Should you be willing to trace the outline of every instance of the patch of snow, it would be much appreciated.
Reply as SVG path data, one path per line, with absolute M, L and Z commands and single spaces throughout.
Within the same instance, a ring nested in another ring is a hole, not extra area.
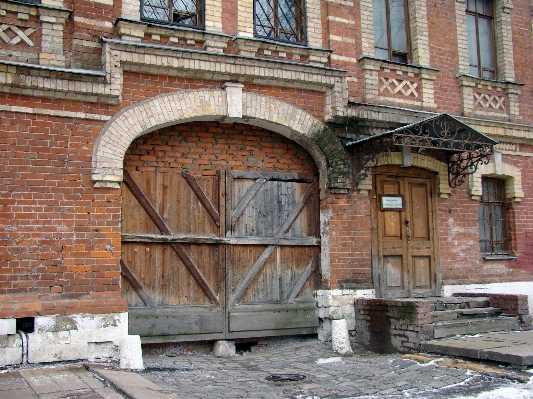
M 316 362 L 316 364 L 324 364 L 331 363 L 342 362 L 342 357 L 331 357 L 333 358 L 318 359 Z

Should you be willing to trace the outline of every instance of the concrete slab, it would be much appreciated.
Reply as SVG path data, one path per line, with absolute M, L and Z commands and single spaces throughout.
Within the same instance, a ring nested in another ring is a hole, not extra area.
M 533 331 L 523 331 L 519 332 L 499 333 L 489 333 L 481 335 L 446 338 L 427 342 L 422 344 L 422 349 L 429 352 L 455 356 L 500 362 L 522 367 L 533 365 Z
M 144 399 L 148 398 L 153 399 L 178 399 L 178 397 L 169 391 L 159 386 L 137 374 L 124 371 L 119 371 L 100 366 L 89 366 L 89 369 L 109 382 L 120 391 L 132 399 Z

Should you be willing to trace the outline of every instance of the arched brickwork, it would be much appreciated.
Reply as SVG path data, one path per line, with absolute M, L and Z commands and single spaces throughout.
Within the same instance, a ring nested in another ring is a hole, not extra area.
M 479 200 L 482 194 L 482 176 L 497 177 L 505 180 L 505 189 L 507 197 L 512 198 L 516 202 L 520 202 L 524 195 L 522 188 L 521 173 L 520 169 L 518 167 L 505 163 L 501 162 L 501 157 L 497 162 L 494 158 L 486 165 L 480 165 L 475 173 L 469 176 L 469 192 L 473 200 Z
M 259 126 L 280 134 L 300 144 L 313 158 L 319 170 L 321 188 L 345 189 L 349 188 L 348 167 L 347 157 L 341 144 L 331 130 L 322 122 L 303 110 L 277 99 L 252 93 L 242 92 L 242 96 L 234 96 L 229 99 L 230 94 L 223 90 L 190 90 L 155 97 L 123 109 L 103 127 L 95 143 L 92 159 L 92 178 L 98 187 L 116 187 L 122 180 L 122 173 L 124 155 L 131 142 L 136 138 L 147 133 L 167 126 L 194 121 L 219 121 L 236 122 Z M 242 116 L 235 109 L 236 104 L 242 111 Z

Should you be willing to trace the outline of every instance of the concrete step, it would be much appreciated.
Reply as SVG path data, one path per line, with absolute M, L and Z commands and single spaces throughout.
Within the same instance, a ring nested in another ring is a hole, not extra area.
M 486 307 L 482 308 L 472 308 L 452 310 L 436 311 L 432 312 L 432 322 L 445 321 L 458 320 L 468 318 L 476 318 L 495 317 L 499 316 L 502 312 L 502 310 L 498 308 Z
M 522 368 L 533 365 L 533 331 L 525 331 L 521 332 L 491 333 L 473 337 L 457 337 L 441 339 L 422 343 L 421 347 L 424 351 L 446 355 L 457 356 L 476 359 L 489 360 L 499 362 L 508 363 L 518 368 Z
M 433 323 L 434 327 L 434 339 L 449 337 L 457 335 L 472 335 L 481 333 L 503 331 L 507 331 L 520 330 L 521 327 L 520 322 L 517 317 L 513 317 L 499 316 L 501 317 L 480 318 L 446 321 L 442 321 Z
M 457 309 L 477 308 L 490 307 L 491 303 L 490 298 L 486 297 L 443 297 L 441 298 L 436 298 L 431 300 L 433 309 L 431 310 L 437 311 L 441 311 Z

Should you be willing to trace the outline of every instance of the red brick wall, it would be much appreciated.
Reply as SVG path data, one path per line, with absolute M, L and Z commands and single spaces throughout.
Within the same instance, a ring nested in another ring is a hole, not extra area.
M 519 167 L 522 171 L 522 186 L 525 196 L 521 202 L 514 202 L 511 213 L 514 220 L 513 243 L 513 249 L 519 259 L 502 261 L 496 260 L 484 260 L 480 251 L 479 238 L 478 208 L 479 202 L 471 199 L 468 193 L 468 183 L 452 190 L 452 195 L 447 199 L 439 199 L 440 254 L 443 280 L 443 284 L 493 283 L 507 281 L 530 281 L 533 270 L 533 246 L 531 238 L 533 234 L 533 174 L 527 172 L 533 170 L 533 157 L 503 156 L 503 162 Z M 527 150 L 526 146 L 521 146 L 522 151 Z
M 120 299 L 119 281 L 120 271 L 118 264 L 120 256 L 120 190 L 94 189 L 90 180 L 91 150 L 101 124 L 87 121 L 43 116 L 16 114 L 3 112 L 0 124 L 0 227 L 0 289 L 0 318 L 56 314 L 117 312 L 126 310 L 125 302 Z
M 131 145 L 125 156 L 125 170 L 157 170 L 161 172 L 168 172 L 185 169 L 198 172 L 222 170 L 240 170 L 310 174 L 316 174 L 317 170 L 313 160 L 306 151 L 293 142 L 280 135 L 258 127 L 240 124 L 230 124 L 215 122 L 198 122 L 174 126 L 154 132 L 136 139 Z

